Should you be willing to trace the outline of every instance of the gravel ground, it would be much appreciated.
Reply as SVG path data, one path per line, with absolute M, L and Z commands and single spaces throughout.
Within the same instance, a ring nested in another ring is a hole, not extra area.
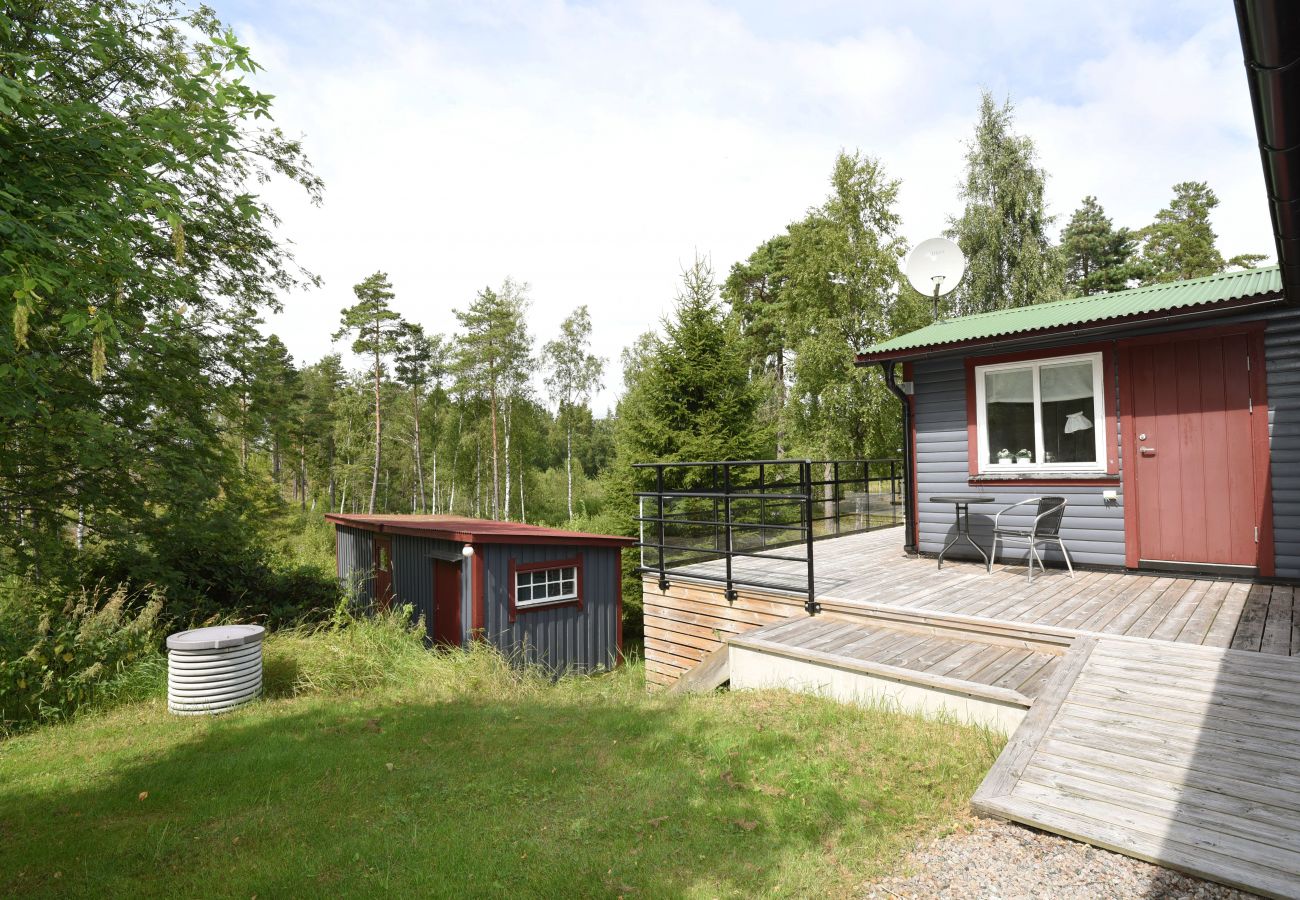
M 1013 824 L 973 818 L 970 831 L 960 831 L 920 847 L 909 855 L 904 871 L 915 874 L 885 878 L 865 885 L 864 896 L 870 900 L 894 900 L 898 898 L 991 898 L 999 900 L 1061 900 L 1117 898 L 1155 898 L 1174 900 L 1241 900 L 1255 897 L 1249 894 L 1060 837 Z

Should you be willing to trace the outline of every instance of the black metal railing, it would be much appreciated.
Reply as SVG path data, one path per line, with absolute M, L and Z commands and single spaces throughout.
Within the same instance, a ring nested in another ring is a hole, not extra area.
M 642 489 L 638 491 L 641 559 L 640 572 L 657 575 L 661 590 L 668 590 L 670 574 L 724 584 L 727 601 L 735 601 L 737 586 L 802 593 L 809 614 L 817 613 L 813 544 L 816 540 L 902 524 L 902 464 L 896 459 L 852 460 L 784 460 L 637 463 Z

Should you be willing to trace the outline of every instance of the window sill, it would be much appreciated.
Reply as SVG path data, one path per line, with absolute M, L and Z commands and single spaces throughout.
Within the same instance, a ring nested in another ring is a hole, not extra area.
M 969 476 L 968 481 L 969 485 L 986 484 L 1063 484 L 1120 485 L 1121 475 L 1095 472 L 1064 472 L 1036 471 L 1017 473 L 983 473 Z
M 581 599 L 577 597 L 570 597 L 540 602 L 533 602 L 525 604 L 515 604 L 514 611 L 519 614 L 542 610 L 573 606 L 582 607 Z

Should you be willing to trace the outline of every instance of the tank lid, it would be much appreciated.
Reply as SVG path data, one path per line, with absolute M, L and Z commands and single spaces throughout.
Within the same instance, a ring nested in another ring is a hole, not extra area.
M 168 636 L 166 643 L 168 649 L 189 650 L 202 650 L 221 649 L 241 646 L 261 641 L 266 633 L 264 627 L 257 625 L 226 625 L 187 630 Z

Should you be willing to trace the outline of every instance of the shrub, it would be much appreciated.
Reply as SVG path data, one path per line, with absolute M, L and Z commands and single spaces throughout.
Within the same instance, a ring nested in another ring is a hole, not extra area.
M 137 662 L 157 656 L 158 619 L 163 603 L 157 592 L 130 594 L 123 585 L 109 592 L 101 585 L 64 599 L 48 591 L 42 591 L 16 578 L 0 584 L 0 632 L 5 636 L 0 655 L 0 731 L 8 731 L 29 723 L 68 716 L 94 701 L 98 693 Z

